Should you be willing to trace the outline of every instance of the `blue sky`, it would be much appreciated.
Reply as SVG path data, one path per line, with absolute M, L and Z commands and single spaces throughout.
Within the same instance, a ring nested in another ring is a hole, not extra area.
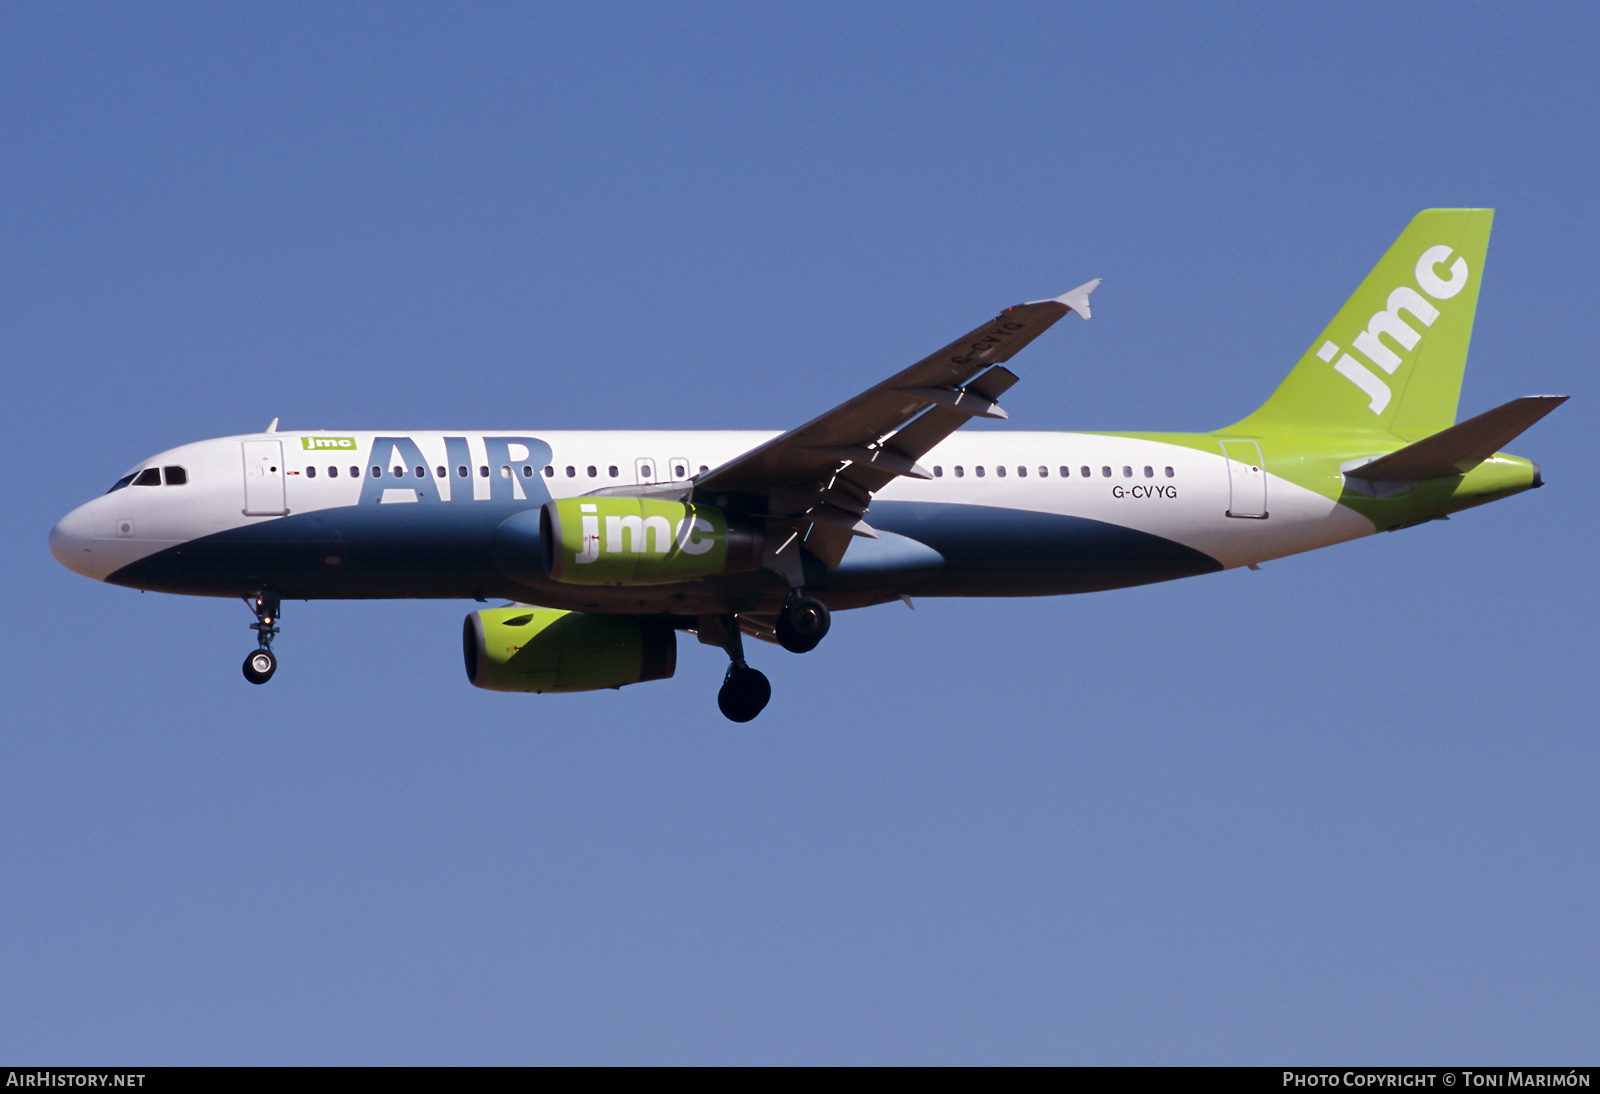
M 1600 1027 L 1594 549 L 1592 316 L 1600 166 L 1593 13 L 1578 5 L 1023 6 L 813 5 L 774 18 L 747 6 L 10 5 L 0 12 L 0 415 L 20 461 L 4 529 L 0 677 L 0 1058 L 83 1063 L 672 1062 L 1572 1063 L 1591 1059 Z M 1104 276 L 1091 324 L 1069 318 L 1014 360 L 1013 429 L 1213 429 L 1261 401 L 1415 212 L 1431 205 L 1496 207 L 1462 416 L 1532 392 L 1574 397 L 1513 447 L 1542 464 L 1548 488 L 1423 527 L 1236 572 L 1072 599 L 921 602 L 838 615 L 828 641 L 804 658 L 761 648 L 775 702 L 745 728 L 715 714 L 721 655 L 686 642 L 674 680 L 610 693 L 541 697 L 482 693 L 462 679 L 459 602 L 289 603 L 272 685 L 242 681 L 250 615 L 236 602 L 147 595 L 84 581 L 48 556 L 50 524 L 148 454 L 190 440 L 263 428 L 786 428 L 812 417 L 1010 305 Z

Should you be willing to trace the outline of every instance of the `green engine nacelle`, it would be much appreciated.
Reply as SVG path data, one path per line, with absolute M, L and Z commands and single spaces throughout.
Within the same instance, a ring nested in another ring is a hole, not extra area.
M 463 638 L 467 676 L 475 686 L 489 690 L 544 693 L 594 690 L 671 677 L 675 671 L 676 632 L 661 621 L 519 606 L 473 612 L 466 617 Z
M 762 534 L 753 528 L 733 526 L 719 509 L 656 498 L 589 496 L 548 501 L 541 511 L 541 540 L 545 572 L 554 581 L 582 585 L 642 585 L 678 583 L 713 575 L 758 570 L 762 555 Z

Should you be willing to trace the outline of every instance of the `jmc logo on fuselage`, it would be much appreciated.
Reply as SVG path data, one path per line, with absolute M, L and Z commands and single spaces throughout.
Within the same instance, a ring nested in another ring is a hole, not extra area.
M 1352 349 L 1386 374 L 1393 375 L 1402 362 L 1399 354 L 1381 340 L 1386 334 L 1400 350 L 1409 352 L 1415 348 L 1422 335 L 1400 316 L 1403 310 L 1424 327 L 1430 327 L 1441 313 L 1414 288 L 1400 285 L 1388 295 L 1385 308 L 1372 315 L 1365 329 L 1353 339 Z M 1436 271 L 1454 253 L 1449 246 L 1437 245 L 1425 250 L 1415 265 L 1414 274 L 1418 287 L 1432 299 L 1442 301 L 1456 296 L 1469 281 L 1469 270 L 1464 259 L 1457 256 L 1449 269 L 1450 279 L 1440 278 Z M 1375 414 L 1381 414 L 1391 401 L 1390 385 L 1347 351 L 1334 365 L 1335 370 L 1353 383 L 1370 398 L 1369 409 Z M 1329 340 L 1316 353 L 1324 362 L 1332 362 L 1340 348 Z
M 355 451 L 357 447 L 356 439 L 351 437 L 303 436 L 300 438 L 303 450 L 310 451 Z

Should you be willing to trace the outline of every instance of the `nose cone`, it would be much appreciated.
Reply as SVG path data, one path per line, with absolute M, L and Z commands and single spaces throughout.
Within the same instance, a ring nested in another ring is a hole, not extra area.
M 77 508 L 61 519 L 50 532 L 49 544 L 52 555 L 64 566 L 79 574 L 99 580 L 104 579 L 103 567 L 96 566 L 95 546 L 89 505 Z

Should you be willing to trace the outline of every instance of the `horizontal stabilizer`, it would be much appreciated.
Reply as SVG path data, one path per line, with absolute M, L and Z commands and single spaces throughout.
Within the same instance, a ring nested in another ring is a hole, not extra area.
M 1350 477 L 1375 482 L 1406 482 L 1464 474 L 1502 449 L 1528 428 L 1569 398 L 1545 395 L 1519 398 L 1347 472 Z

